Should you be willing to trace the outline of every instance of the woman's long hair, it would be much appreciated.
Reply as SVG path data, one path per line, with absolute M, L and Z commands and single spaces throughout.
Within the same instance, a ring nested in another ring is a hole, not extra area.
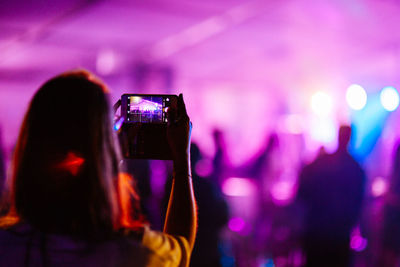
M 87 71 L 73 71 L 58 76 L 46 82 L 33 97 L 21 128 L 12 165 L 12 173 L 8 182 L 8 214 L 0 220 L 3 227 L 25 222 L 42 231 L 69 235 L 83 238 L 96 239 L 108 238 L 123 228 L 131 228 L 141 225 L 141 218 L 131 207 L 130 195 L 135 195 L 127 176 L 121 176 L 119 170 L 119 148 L 113 133 L 111 111 L 106 86 Z

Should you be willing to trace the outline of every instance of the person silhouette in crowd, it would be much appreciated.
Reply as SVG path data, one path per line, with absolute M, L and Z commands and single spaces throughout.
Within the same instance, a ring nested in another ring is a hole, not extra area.
M 191 162 L 193 177 L 194 191 L 198 209 L 198 233 L 194 247 L 190 266 L 193 267 L 207 266 L 214 267 L 221 266 L 219 249 L 220 233 L 223 227 L 227 224 L 229 216 L 228 206 L 219 188 L 212 183 L 209 178 L 200 176 L 196 170 L 196 165 L 202 158 L 201 152 L 197 144 L 192 143 L 191 148 Z
M 220 187 L 221 187 L 223 181 L 225 177 L 224 177 L 229 170 L 230 166 L 228 166 L 228 158 L 226 149 L 226 145 L 224 135 L 222 131 L 218 129 L 214 129 L 213 134 L 213 138 L 215 149 L 215 154 L 212 163 L 213 170 L 211 175 L 211 179 Z
M 264 173 L 270 169 L 272 162 L 272 155 L 274 151 L 279 145 L 279 139 L 277 134 L 275 133 L 271 133 L 268 138 L 263 150 L 261 152 L 258 157 L 253 160 L 244 167 L 246 170 L 246 176 L 248 176 L 260 182 L 262 181 L 264 177 L 263 178 Z
M 198 174 L 196 170 L 196 165 L 202 158 L 201 151 L 197 144 L 192 142 L 190 156 L 191 154 L 191 164 L 192 168 L 194 192 L 196 200 L 198 213 L 198 230 L 194 246 L 190 263 L 190 267 L 198 267 L 202 266 L 215 267 L 221 267 L 221 257 L 219 248 L 220 240 L 220 232 L 227 223 L 229 218 L 228 206 L 220 190 L 215 184 L 210 181 L 210 177 L 204 177 Z M 166 184 L 166 193 L 164 199 L 164 201 L 169 194 L 172 180 L 170 178 Z
M 305 221 L 303 242 L 306 258 L 306 266 L 339 266 L 343 267 L 351 265 L 350 240 L 350 235 L 352 230 L 356 225 L 360 216 L 365 187 L 365 175 L 363 170 L 360 166 L 349 153 L 347 149 L 351 134 L 351 128 L 348 126 L 341 126 L 339 130 L 338 139 L 338 149 L 332 154 L 322 154 L 314 161 L 302 169 L 299 180 L 299 185 L 297 199 L 304 207 L 305 211 Z
M 256 214 L 253 223 L 254 227 L 252 233 L 255 246 L 259 253 L 264 253 L 267 249 L 267 245 L 269 240 L 269 236 L 265 230 L 266 225 L 271 225 L 274 219 L 274 212 L 272 208 L 272 204 L 270 192 L 272 184 L 277 181 L 279 174 L 278 166 L 276 166 L 276 162 L 280 159 L 276 152 L 278 151 L 280 142 L 277 133 L 271 132 L 265 140 L 265 143 L 263 148 L 256 158 L 251 160 L 250 162 L 244 165 L 244 177 L 248 177 L 252 179 L 255 185 L 256 191 L 254 194 L 256 199 L 254 205 L 256 210 Z
M 169 144 L 173 155 L 174 175 L 168 209 L 163 232 L 157 232 L 150 229 L 132 205 L 131 198 L 136 195 L 131 185 L 129 177 L 120 171 L 120 150 L 113 131 L 111 109 L 108 99 L 108 88 L 87 71 L 75 71 L 62 74 L 46 82 L 34 95 L 23 122 L 14 155 L 12 172 L 7 193 L 10 208 L 6 216 L 0 218 L 0 262 L 2 266 L 14 267 L 21 266 L 101 266 L 105 267 L 118 266 L 187 266 L 194 243 L 196 231 L 196 213 L 190 169 L 190 145 L 191 125 L 181 94 L 178 99 L 178 107 L 168 112 L 177 120 L 170 120 L 167 130 Z
M 399 266 L 400 262 L 399 257 L 400 259 L 400 141 L 396 148 L 392 168 L 390 183 L 389 189 L 385 197 L 385 204 L 383 212 L 383 224 L 382 245 L 379 262 L 378 266 L 392 267 Z

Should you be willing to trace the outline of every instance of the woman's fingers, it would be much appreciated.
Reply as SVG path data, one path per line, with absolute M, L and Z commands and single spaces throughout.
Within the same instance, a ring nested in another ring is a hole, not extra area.
M 178 106 L 179 116 L 180 114 L 179 119 L 188 119 L 188 116 L 184 100 L 183 99 L 183 94 L 180 94 L 178 98 Z
M 176 113 L 177 111 L 175 109 L 169 108 L 167 112 L 168 125 L 172 125 L 175 122 L 176 118 Z
M 183 99 L 183 95 L 181 94 L 180 93 L 177 100 L 177 104 L 176 108 L 174 108 L 170 107 L 167 113 L 168 121 L 169 121 L 169 125 L 175 124 L 181 122 L 189 121 L 189 117 L 188 117 L 185 104 Z
M 181 94 L 183 93 L 179 94 L 178 101 L 178 108 L 181 114 L 181 115 L 185 116 L 186 115 L 187 117 L 187 113 L 185 104 L 183 98 L 183 94 Z

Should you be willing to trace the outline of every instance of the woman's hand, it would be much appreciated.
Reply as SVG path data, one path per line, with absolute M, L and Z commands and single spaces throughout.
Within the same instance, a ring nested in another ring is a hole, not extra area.
M 178 98 L 177 104 L 176 108 L 171 107 L 168 111 L 167 139 L 169 143 L 171 149 L 174 162 L 174 166 L 180 169 L 189 165 L 190 145 L 191 133 L 192 125 L 188 116 L 182 94 L 180 94 Z M 181 171 L 185 171 L 184 169 Z

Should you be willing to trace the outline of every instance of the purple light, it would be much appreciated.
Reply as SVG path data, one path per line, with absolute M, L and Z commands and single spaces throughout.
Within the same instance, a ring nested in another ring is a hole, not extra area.
M 238 217 L 233 217 L 235 218 L 231 218 L 228 223 L 228 226 L 230 230 L 236 232 L 240 232 L 244 230 L 245 226 L 246 225 L 244 220 L 242 218 Z
M 363 238 L 360 231 L 360 226 L 357 226 L 353 231 L 351 235 L 350 244 L 350 248 L 355 251 L 357 252 L 361 252 L 362 251 L 366 248 L 368 243 L 367 239 Z
M 368 243 L 367 240 L 360 235 L 353 235 L 351 238 L 350 245 L 351 249 L 357 252 L 361 252 L 362 251 L 366 248 Z
M 242 178 L 232 177 L 225 180 L 222 186 L 222 189 L 223 193 L 229 196 L 248 196 L 253 195 L 256 191 L 255 185 L 249 179 L 245 178 Z

